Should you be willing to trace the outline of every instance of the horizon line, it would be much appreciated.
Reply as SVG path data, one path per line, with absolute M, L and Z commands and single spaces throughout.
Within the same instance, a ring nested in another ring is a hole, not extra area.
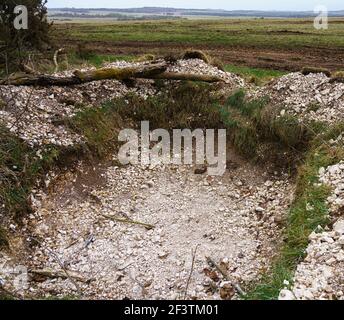
M 132 7 L 121 8 L 115 7 L 76 7 L 72 6 L 70 7 L 66 6 L 62 7 L 51 7 L 47 6 L 49 10 L 50 9 L 98 9 L 98 10 L 102 9 L 109 10 L 121 10 L 144 9 L 152 9 L 154 8 L 159 9 L 163 9 L 186 10 L 199 10 L 206 11 L 204 10 L 212 11 L 235 12 L 255 11 L 256 12 L 300 12 L 298 13 L 305 12 L 315 12 L 312 10 L 285 10 L 269 9 L 265 10 L 257 9 L 238 9 L 232 10 L 217 8 L 218 9 L 206 8 L 188 8 L 172 7 L 154 6 Z M 329 10 L 327 11 L 330 12 L 335 12 L 344 11 L 344 7 L 343 9 Z

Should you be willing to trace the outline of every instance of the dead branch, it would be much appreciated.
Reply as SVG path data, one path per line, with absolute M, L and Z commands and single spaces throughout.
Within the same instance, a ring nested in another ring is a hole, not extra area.
M 150 77 L 150 79 L 174 80 L 197 81 L 211 83 L 218 82 L 223 82 L 223 79 L 220 78 L 216 76 L 206 75 L 195 74 L 185 73 L 167 72 L 163 72 L 163 73 Z
M 228 274 L 221 269 L 223 268 L 221 268 L 216 264 L 214 260 L 209 257 L 206 257 L 207 263 L 210 265 L 214 266 L 217 271 L 221 273 L 225 280 L 231 282 L 232 285 L 237 292 L 238 293 L 241 295 L 246 295 L 246 294 L 242 289 L 239 284 L 236 284 L 230 281 Z
M 58 61 L 58 55 L 63 52 L 63 48 L 59 48 L 61 49 L 56 50 L 53 57 L 53 61 L 55 66 L 55 73 L 57 72 L 59 68 Z
M 84 71 L 75 71 L 73 75 L 83 82 L 88 82 L 102 80 L 110 79 L 123 80 L 133 78 L 150 78 L 155 76 L 166 71 L 167 67 L 167 63 L 164 61 L 158 61 L 150 63 L 144 64 L 136 67 L 118 68 L 106 68 L 94 70 Z
M 29 270 L 29 273 L 34 275 L 41 276 L 47 278 L 57 278 L 68 279 L 68 277 L 65 272 L 64 270 L 40 269 L 42 270 Z M 70 277 L 78 281 L 82 282 L 86 282 L 88 281 L 78 274 L 72 271 L 68 271 Z
M 187 281 L 184 297 L 184 300 L 186 300 L 187 296 L 187 294 L 189 286 L 192 276 L 194 269 L 194 267 L 196 255 L 199 245 L 197 245 L 195 249 L 193 250 L 195 251 L 191 251 L 192 255 L 192 261 L 190 273 Z
M 55 260 L 58 263 L 68 279 L 70 280 L 77 290 L 80 296 L 82 295 L 82 292 L 79 286 L 75 280 L 70 276 L 69 272 L 66 268 L 64 264 L 58 256 L 58 255 L 53 252 L 53 251 L 46 247 L 45 248 Z M 31 239 L 37 243 L 42 247 L 43 247 L 43 243 L 39 240 L 33 237 L 30 237 Z
M 224 81 L 220 78 L 215 76 L 184 73 L 166 72 L 168 65 L 166 61 L 156 61 L 153 62 L 134 67 L 120 68 L 106 68 L 84 71 L 75 71 L 73 76 L 60 77 L 48 75 L 18 74 L 11 75 L 8 79 L 0 80 L 0 85 L 23 85 L 28 86 L 32 85 L 45 86 L 67 86 L 96 81 L 113 79 L 122 81 L 130 79 L 152 79 L 175 80 L 201 81 L 204 82 L 219 82 Z
M 26 73 L 28 74 L 37 75 L 37 72 L 31 67 L 27 64 L 23 63 L 21 66 L 22 70 Z

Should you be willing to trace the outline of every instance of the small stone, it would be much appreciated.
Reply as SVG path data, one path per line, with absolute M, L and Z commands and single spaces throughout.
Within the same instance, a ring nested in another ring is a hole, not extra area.
M 335 264 L 336 263 L 336 259 L 332 257 L 333 258 L 328 259 L 326 262 L 327 265 L 331 265 L 330 266 Z
M 158 256 L 160 259 L 164 259 L 168 257 L 169 255 L 169 253 L 164 251 L 160 251 L 158 254 Z
M 151 180 L 146 183 L 149 188 L 153 188 L 154 186 L 154 182 Z
M 282 290 L 281 291 L 279 295 L 278 300 L 284 300 L 288 301 L 295 300 L 295 295 L 290 290 L 284 289 Z
M 336 233 L 340 235 L 344 235 L 344 220 L 342 219 L 338 221 L 334 224 L 333 229 Z
M 265 186 L 267 187 L 271 187 L 273 184 L 273 182 L 269 180 L 265 182 Z
M 344 260 L 344 252 L 339 252 L 339 253 L 335 255 L 335 259 L 339 262 L 343 262 Z
M 344 235 L 340 237 L 337 242 L 339 243 L 337 244 L 339 244 L 343 246 L 344 246 Z

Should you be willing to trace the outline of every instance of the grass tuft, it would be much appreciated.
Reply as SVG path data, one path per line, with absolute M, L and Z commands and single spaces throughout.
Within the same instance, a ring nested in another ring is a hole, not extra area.
M 68 126 L 73 130 L 86 138 L 88 148 L 90 152 L 88 153 L 103 159 L 110 153 L 116 150 L 117 144 L 117 137 L 122 124 L 122 121 L 118 113 L 113 110 L 110 105 L 105 105 L 99 108 L 85 108 L 84 110 L 80 111 L 72 118 L 67 121 Z
M 39 154 L 35 148 L 29 147 L 26 143 L 13 134 L 6 128 L 0 124 L 0 202 L 3 206 L 0 206 L 0 212 L 5 219 L 10 218 L 19 219 L 31 210 L 28 198 L 32 188 L 37 185 L 46 173 L 55 166 L 65 166 L 68 162 L 76 159 L 80 154 L 80 150 L 53 146 L 48 144 Z
M 205 84 L 190 82 L 184 82 L 180 85 L 172 90 L 167 90 L 156 96 L 149 97 L 145 99 L 136 95 L 132 95 L 109 102 L 109 106 L 119 114 L 122 119 L 133 121 L 137 124 L 141 121 L 149 121 L 151 128 L 163 128 L 167 129 L 180 128 L 217 128 L 221 123 L 220 111 L 215 99 L 211 97 L 211 87 Z
M 266 69 L 258 68 L 253 68 L 245 66 L 230 65 L 226 65 L 225 67 L 225 71 L 234 73 L 242 77 L 247 81 L 250 83 L 260 86 L 265 84 L 272 80 L 272 79 L 280 77 L 286 74 L 286 72 L 277 70 Z
M 338 157 L 333 155 L 326 147 L 322 146 L 310 151 L 305 159 L 305 163 L 299 170 L 297 185 L 296 197 L 290 209 L 284 235 L 285 241 L 278 256 L 276 258 L 269 273 L 264 276 L 259 283 L 252 287 L 245 299 L 253 300 L 273 300 L 277 298 L 281 289 L 283 289 L 285 279 L 291 283 L 293 278 L 296 267 L 304 258 L 306 254 L 305 250 L 309 242 L 308 238 L 311 233 L 316 230 L 318 226 L 326 226 L 329 222 L 329 213 L 326 200 L 330 193 L 329 188 L 323 185 L 318 185 L 318 173 L 320 168 L 329 166 L 339 161 Z
M 3 249 L 7 248 L 9 247 L 9 243 L 8 239 L 7 234 L 4 228 L 0 225 L 0 250 Z
M 207 63 L 210 63 L 211 61 L 207 54 L 206 54 L 202 51 L 198 50 L 194 50 L 190 49 L 191 50 L 187 50 L 182 56 L 182 59 L 188 60 L 191 59 L 198 59 L 202 60 Z
M 147 54 L 140 56 L 134 59 L 133 60 L 133 61 L 138 62 L 152 61 L 156 59 L 156 56 L 152 54 Z

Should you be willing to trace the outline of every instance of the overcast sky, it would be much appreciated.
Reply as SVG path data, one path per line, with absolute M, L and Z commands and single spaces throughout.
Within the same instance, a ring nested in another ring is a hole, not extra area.
M 329 10 L 339 10 L 344 9 L 344 5 L 343 0 L 282 0 L 242 0 L 238 1 L 228 0 L 127 0 L 123 1 L 111 0 L 48 0 L 48 7 L 66 7 L 89 8 L 98 8 L 102 7 L 111 8 L 125 8 L 149 6 L 185 8 L 209 8 L 216 9 L 239 10 L 246 10 L 250 9 L 261 10 L 305 10 L 312 11 L 315 6 L 319 5 L 323 5 L 327 6 Z

